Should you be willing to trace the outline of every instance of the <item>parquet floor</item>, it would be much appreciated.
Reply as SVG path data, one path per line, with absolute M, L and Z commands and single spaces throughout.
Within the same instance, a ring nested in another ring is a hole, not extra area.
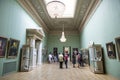
M 75 68 L 74 69 L 70 63 L 68 69 L 65 68 L 65 64 L 64 66 L 63 64 L 64 68 L 62 69 L 59 68 L 59 64 L 58 63 L 46 64 L 48 63 L 44 64 L 43 64 L 31 71 L 27 72 L 20 72 L 14 73 L 7 75 L 6 75 L 2 77 L 0 77 L 0 80 L 118 80 L 110 76 L 101 74 L 95 74 L 90 71 L 89 67 L 83 67 L 77 68 L 77 67 Z

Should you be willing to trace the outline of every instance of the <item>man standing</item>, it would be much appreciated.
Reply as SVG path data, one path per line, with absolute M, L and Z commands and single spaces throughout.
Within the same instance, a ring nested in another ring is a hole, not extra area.
M 60 68 L 63 68 L 63 54 L 61 53 L 60 52 L 59 57 Z

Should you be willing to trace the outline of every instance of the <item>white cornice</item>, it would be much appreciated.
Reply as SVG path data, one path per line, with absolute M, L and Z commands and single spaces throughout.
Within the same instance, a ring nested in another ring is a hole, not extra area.
M 79 32 L 77 31 L 65 31 L 65 35 L 72 35 L 79 34 Z M 56 35 L 61 35 L 62 31 L 49 31 L 49 34 Z
M 38 13 L 37 12 L 32 5 L 29 0 L 17 0 L 21 6 L 26 10 L 24 11 L 28 11 L 27 12 L 39 26 L 43 28 L 43 29 L 47 34 L 49 31 L 49 30 L 46 25 L 42 20 Z
M 82 29 L 86 26 L 84 25 L 87 24 L 90 19 L 95 12 L 97 8 L 100 4 L 102 0 L 92 0 L 88 8 L 82 21 L 79 27 L 79 32 L 83 30 Z

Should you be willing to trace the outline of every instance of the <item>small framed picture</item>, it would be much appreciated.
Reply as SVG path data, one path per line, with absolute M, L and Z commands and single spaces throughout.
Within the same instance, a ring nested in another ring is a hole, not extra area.
M 10 38 L 8 46 L 8 53 L 7 57 L 10 58 L 15 58 L 16 57 L 18 53 L 19 45 L 20 41 L 15 39 Z
M 8 39 L 4 37 L 0 37 L 0 58 L 6 57 L 5 56 L 7 48 Z
M 116 58 L 115 45 L 114 46 L 113 42 L 108 42 L 110 43 L 106 43 L 107 53 L 109 58 L 115 59 Z
M 115 38 L 116 45 L 118 57 L 120 61 L 120 37 L 116 37 L 118 38 Z

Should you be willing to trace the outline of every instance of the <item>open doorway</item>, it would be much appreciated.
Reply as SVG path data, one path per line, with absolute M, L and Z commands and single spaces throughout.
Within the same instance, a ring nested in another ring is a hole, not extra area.
M 76 56 L 78 53 L 78 48 L 73 48 L 73 54 L 74 52 Z
M 67 52 L 69 56 L 69 60 L 71 61 L 71 47 L 69 46 L 64 46 L 63 49 L 63 53 L 66 53 Z

